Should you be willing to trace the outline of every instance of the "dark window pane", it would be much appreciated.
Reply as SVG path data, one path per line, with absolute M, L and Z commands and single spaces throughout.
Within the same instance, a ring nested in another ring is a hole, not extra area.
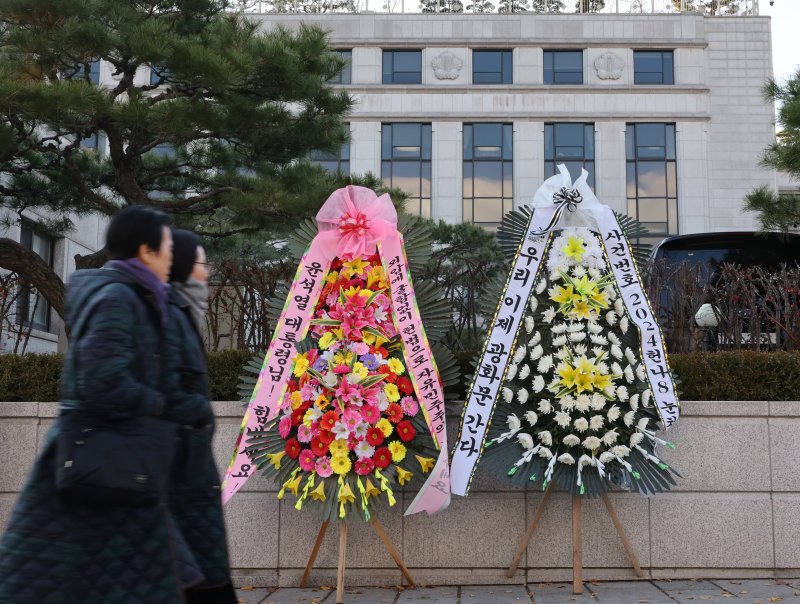
M 420 178 L 420 166 L 418 162 L 394 162 L 393 168 L 392 186 L 399 188 L 408 194 L 415 197 L 419 197 L 421 193 Z
M 503 65 L 503 75 L 502 84 L 511 84 L 513 79 L 512 60 L 512 51 L 503 51 L 502 57 Z
M 592 188 L 594 181 L 594 125 L 579 123 L 558 123 L 556 124 L 545 124 L 545 176 L 549 177 L 557 172 L 557 164 L 564 163 L 570 171 L 573 178 L 579 178 L 582 169 L 586 169 L 589 174 L 587 182 Z
M 509 160 L 513 159 L 513 127 L 510 123 L 503 126 L 503 159 Z
M 664 68 L 664 75 L 663 84 L 674 84 L 674 77 L 673 56 L 673 52 L 665 52 L 664 55 L 663 70 Z
M 422 147 L 422 159 L 430 160 L 432 156 L 432 124 L 422 124 L 422 129 L 421 131 L 422 139 L 421 143 Z
M 674 84 L 673 61 L 673 51 L 634 51 L 634 84 Z
M 473 70 L 476 72 L 501 72 L 501 53 L 498 51 L 477 51 L 473 51 Z
M 394 72 L 421 72 L 421 51 L 394 51 Z
M 584 146 L 585 150 L 584 152 L 586 158 L 594 158 L 594 126 L 591 124 L 585 124 L 584 127 Z
M 463 167 L 463 196 L 466 198 L 471 198 L 473 195 L 473 163 L 471 162 L 465 161 Z
M 583 51 L 544 51 L 544 84 L 581 84 L 583 81 Z
M 382 124 L 382 158 L 381 173 L 384 181 L 388 186 L 399 188 L 410 196 L 406 206 L 406 211 L 419 215 L 429 216 L 431 209 L 431 164 L 429 160 L 431 144 L 431 125 L 415 123 Z
M 391 124 L 382 124 L 382 159 L 385 160 L 391 159 L 392 155 L 391 151 L 392 145 L 392 128 Z
M 545 159 L 551 159 L 555 156 L 554 145 L 554 126 L 551 124 L 545 124 Z
M 347 62 L 339 76 L 331 79 L 329 83 L 338 84 L 351 84 L 352 64 L 352 50 L 339 50 L 338 52 L 342 58 Z
M 472 159 L 473 134 L 473 129 L 471 125 L 463 125 L 463 159 Z
M 417 83 L 421 83 L 421 51 L 417 50 L 413 51 L 383 51 L 383 84 Z
M 554 71 L 582 71 L 582 57 L 583 53 L 580 51 L 566 51 L 564 52 L 557 52 L 554 56 Z
M 674 124 L 668 124 L 665 129 L 666 143 L 666 159 L 676 159 L 676 152 L 675 148 L 676 140 L 676 133 Z
M 555 139 L 557 147 L 564 146 L 574 146 L 582 148 L 584 139 L 583 124 L 565 123 L 555 124 Z

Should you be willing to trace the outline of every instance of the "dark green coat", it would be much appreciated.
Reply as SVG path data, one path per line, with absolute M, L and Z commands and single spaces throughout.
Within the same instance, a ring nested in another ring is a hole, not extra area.
M 212 439 L 214 432 L 214 417 L 210 406 L 207 367 L 202 341 L 189 313 L 189 304 L 173 287 L 169 299 L 169 319 L 166 331 L 166 342 L 164 358 L 164 375 L 165 414 L 181 425 L 174 475 L 169 494 L 169 508 L 207 581 L 197 587 L 216 587 L 230 582 L 228 552 L 220 492 L 220 478 L 213 458 Z
M 179 604 L 182 600 L 177 573 L 192 565 L 177 531 L 171 530 L 167 504 L 146 508 L 103 507 L 62 502 L 54 490 L 54 444 L 57 428 L 56 422 L 18 500 L 0 544 L 0 603 L 9 604 Z M 62 408 L 77 408 L 104 418 L 123 418 L 143 414 L 155 414 L 164 408 L 164 397 L 159 393 L 161 320 L 145 289 L 121 271 L 105 269 L 77 271 L 69 282 L 66 304 L 66 323 L 72 334 L 83 333 L 66 355 L 62 378 Z

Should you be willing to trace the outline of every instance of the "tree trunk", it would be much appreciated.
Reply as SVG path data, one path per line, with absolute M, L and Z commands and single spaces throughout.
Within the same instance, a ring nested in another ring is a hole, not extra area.
M 74 257 L 76 268 L 77 270 L 86 269 L 99 268 L 103 266 L 108 259 L 105 248 L 91 254 L 85 255 L 76 254 Z
M 7 238 L 0 238 L 0 268 L 6 269 L 15 272 L 36 289 L 49 303 L 51 307 L 60 317 L 64 318 L 64 308 L 65 286 L 61 278 L 37 254 L 11 239 Z

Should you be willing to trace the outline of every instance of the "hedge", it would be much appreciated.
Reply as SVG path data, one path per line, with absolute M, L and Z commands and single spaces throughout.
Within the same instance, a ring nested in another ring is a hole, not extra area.
M 761 353 L 750 351 L 733 351 L 716 353 L 686 353 L 670 355 L 670 362 L 680 382 L 681 399 L 688 400 L 787 400 L 800 401 L 800 353 L 794 352 Z M 58 378 L 64 357 L 58 354 L 44 355 L 29 354 L 24 356 L 0 355 L 0 401 L 58 401 Z M 247 351 L 223 351 L 209 354 L 209 365 L 212 399 L 217 400 L 237 400 L 237 384 L 244 364 L 253 355 Z

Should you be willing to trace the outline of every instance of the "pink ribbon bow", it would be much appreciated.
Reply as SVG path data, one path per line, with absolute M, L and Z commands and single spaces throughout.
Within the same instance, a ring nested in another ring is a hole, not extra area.
M 375 253 L 378 242 L 395 233 L 397 225 L 397 214 L 388 194 L 378 196 L 370 189 L 354 185 L 350 185 L 336 191 L 328 198 L 319 211 L 316 217 L 319 230 L 318 241 L 327 257 L 331 259 L 338 255 L 343 261 Z

